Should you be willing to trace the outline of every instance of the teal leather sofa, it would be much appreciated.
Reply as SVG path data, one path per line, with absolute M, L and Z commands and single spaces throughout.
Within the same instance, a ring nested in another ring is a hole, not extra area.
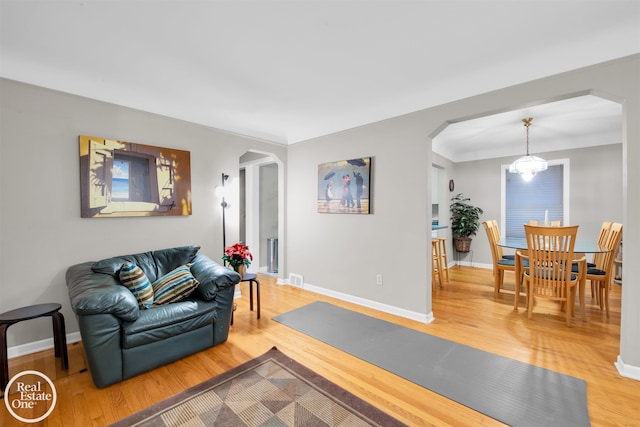
M 240 280 L 240 274 L 215 262 L 199 252 L 199 246 L 186 246 L 115 257 L 95 262 L 87 262 L 69 267 L 66 273 L 66 281 L 72 308 L 77 318 L 84 348 L 93 381 L 97 387 L 102 388 L 216 345 L 227 340 L 233 308 L 234 287 Z M 132 292 L 119 281 L 119 272 L 124 262 L 132 262 L 139 266 L 151 282 L 182 265 L 189 264 L 191 273 L 199 283 L 195 290 L 183 300 L 145 309 L 140 309 L 138 301 Z

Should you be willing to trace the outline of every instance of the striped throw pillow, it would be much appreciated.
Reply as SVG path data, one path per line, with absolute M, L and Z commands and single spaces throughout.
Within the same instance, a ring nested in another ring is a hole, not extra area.
M 141 309 L 146 309 L 151 308 L 154 301 L 154 294 L 151 282 L 149 280 L 141 268 L 133 263 L 125 262 L 120 270 L 119 275 L 120 282 L 131 291 L 136 298 Z
M 187 264 L 181 266 L 161 277 L 152 284 L 154 295 L 154 305 L 160 305 L 178 301 L 185 298 L 193 292 L 199 284 L 195 277 L 191 274 L 190 267 L 193 264 Z

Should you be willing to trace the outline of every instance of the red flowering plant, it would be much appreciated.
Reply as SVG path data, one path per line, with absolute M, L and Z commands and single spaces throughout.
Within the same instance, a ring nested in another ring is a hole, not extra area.
M 248 246 L 245 245 L 240 242 L 236 243 L 236 244 L 226 247 L 222 259 L 223 260 L 228 262 L 235 271 L 242 265 L 244 265 L 248 267 L 253 259 L 253 257 L 249 250 Z

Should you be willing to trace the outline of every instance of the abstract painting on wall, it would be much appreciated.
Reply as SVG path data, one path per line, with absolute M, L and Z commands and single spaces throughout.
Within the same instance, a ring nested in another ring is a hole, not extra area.
M 318 166 L 317 211 L 320 213 L 371 214 L 371 157 L 360 158 L 320 164 Z
M 81 216 L 85 218 L 136 216 L 172 216 L 191 215 L 190 151 L 186 151 L 94 137 L 88 136 L 80 136 Z

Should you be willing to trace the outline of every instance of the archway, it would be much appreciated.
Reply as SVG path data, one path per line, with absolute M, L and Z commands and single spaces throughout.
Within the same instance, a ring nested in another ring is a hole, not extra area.
M 284 179 L 283 162 L 271 153 L 249 150 L 240 157 L 240 215 L 239 236 L 251 249 L 254 259 L 250 271 L 274 275 L 281 279 L 283 272 L 284 249 L 281 242 L 284 242 Z M 276 239 L 274 248 L 272 239 Z

